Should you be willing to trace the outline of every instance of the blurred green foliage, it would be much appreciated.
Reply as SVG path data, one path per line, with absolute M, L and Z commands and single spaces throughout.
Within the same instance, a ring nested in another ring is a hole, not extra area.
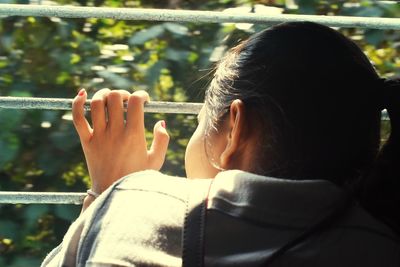
M 15 17 L 1 17 L 0 22 L 0 95 L 72 98 L 82 86 L 91 94 L 104 87 L 131 90 L 143 89 L 148 91 L 153 100 L 202 102 L 204 89 L 207 85 L 213 65 L 229 47 L 265 26 L 240 24 L 204 24 L 125 21 L 117 21 L 109 19 L 74 19 Z M 0 110 L 0 190 L 33 191 L 84 191 L 89 185 L 89 179 L 78 139 L 70 119 L 70 113 L 61 111 Z M 0 266 L 38 266 L 45 255 L 60 242 L 68 226 L 79 214 L 80 207 L 68 205 L 0 205 Z M 400 17 L 400 5 L 388 2 L 351 0 L 347 1 L 295 0 L 217 0 L 212 1 L 176 0 L 163 1 L 149 0 L 122 1 L 112 0 L 59 0 L 54 2 L 59 4 L 120 7 L 177 8 L 203 10 L 222 10 L 240 7 L 257 12 L 279 12 L 299 14 L 308 14 L 387 17 Z M 386 31 L 355 29 L 339 29 L 360 45 L 382 75 L 387 76 L 399 75 L 400 57 L 399 47 L 400 35 L 397 31 Z M 159 119 L 166 119 L 171 140 L 164 171 L 171 174 L 184 176 L 183 158 L 185 146 L 196 125 L 195 116 L 154 114 L 145 114 L 149 140 L 151 136 L 152 125 Z M 0 3 L 28 3 L 29 1 L 14 1 L 0 0 Z M 387 135 L 388 127 L 386 122 L 383 132 Z

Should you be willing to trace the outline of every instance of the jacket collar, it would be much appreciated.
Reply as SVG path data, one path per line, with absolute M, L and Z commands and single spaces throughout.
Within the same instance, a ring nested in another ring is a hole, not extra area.
M 293 227 L 303 227 L 327 215 L 345 195 L 344 191 L 329 181 L 323 180 L 291 180 L 275 178 L 257 175 L 239 170 L 230 170 L 219 173 L 215 178 L 211 187 L 208 199 L 208 209 L 214 209 L 232 216 L 239 217 L 265 224 L 270 224 Z

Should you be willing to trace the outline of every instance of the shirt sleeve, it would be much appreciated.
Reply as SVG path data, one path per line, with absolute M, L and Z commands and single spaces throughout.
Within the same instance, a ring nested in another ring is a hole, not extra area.
M 182 252 L 181 242 L 182 236 L 182 228 L 186 211 L 186 179 L 164 175 L 155 171 L 144 171 L 127 176 L 119 180 L 97 198 L 75 222 L 71 225 L 60 246 L 54 249 L 46 258 L 41 266 L 46 267 L 63 266 L 67 267 L 72 266 L 82 267 L 87 266 L 95 267 L 118 266 L 181 266 L 182 262 L 181 258 Z

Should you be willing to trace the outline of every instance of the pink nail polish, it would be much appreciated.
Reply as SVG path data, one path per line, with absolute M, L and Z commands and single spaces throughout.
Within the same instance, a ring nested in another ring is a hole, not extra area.
M 166 128 L 166 123 L 163 119 L 161 122 L 161 126 L 164 128 Z
M 78 94 L 79 96 L 83 96 L 85 92 L 85 89 L 81 89 Z

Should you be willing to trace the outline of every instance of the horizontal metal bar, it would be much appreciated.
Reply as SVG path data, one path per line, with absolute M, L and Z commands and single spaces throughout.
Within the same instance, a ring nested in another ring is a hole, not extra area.
M 72 110 L 72 105 L 73 99 L 57 98 L 46 98 L 24 97 L 0 97 L 0 108 L 13 109 L 36 109 L 59 110 Z M 169 102 L 155 101 L 153 102 L 149 102 L 145 104 L 144 111 L 151 113 L 164 113 L 187 114 L 198 114 L 203 105 L 202 103 L 193 103 L 173 102 Z M 85 109 L 90 111 L 90 106 L 91 100 L 87 100 L 85 104 Z
M 20 192 L 6 191 L 2 191 L 0 194 L 0 204 L 73 204 L 78 205 L 82 204 L 83 200 L 87 193 L 74 193 L 66 192 L 60 193 L 36 192 Z
M 238 23 L 256 23 L 275 24 L 283 22 L 298 21 L 309 21 L 318 23 L 333 27 L 352 27 L 381 29 L 400 29 L 400 18 L 394 18 L 355 17 L 345 16 L 298 15 L 288 14 L 270 15 L 250 13 L 234 14 L 226 12 L 212 11 L 179 10 L 161 9 L 118 8 L 100 7 L 61 6 L 38 5 L 0 4 L 0 16 L 36 16 L 68 18 L 106 18 L 122 20 L 172 21 L 176 22 L 215 23 L 223 23 L 227 22 Z
M 11 109 L 33 109 L 56 110 L 72 110 L 72 99 L 58 98 L 46 98 L 24 97 L 0 97 L 0 108 Z M 159 113 L 182 114 L 198 114 L 200 111 L 203 105 L 202 103 L 195 103 L 173 102 L 154 101 L 145 104 L 144 111 L 150 113 Z M 382 110 L 382 120 L 389 120 L 388 114 L 386 110 Z M 90 106 L 91 100 L 87 100 L 85 104 L 85 109 L 90 111 Z

